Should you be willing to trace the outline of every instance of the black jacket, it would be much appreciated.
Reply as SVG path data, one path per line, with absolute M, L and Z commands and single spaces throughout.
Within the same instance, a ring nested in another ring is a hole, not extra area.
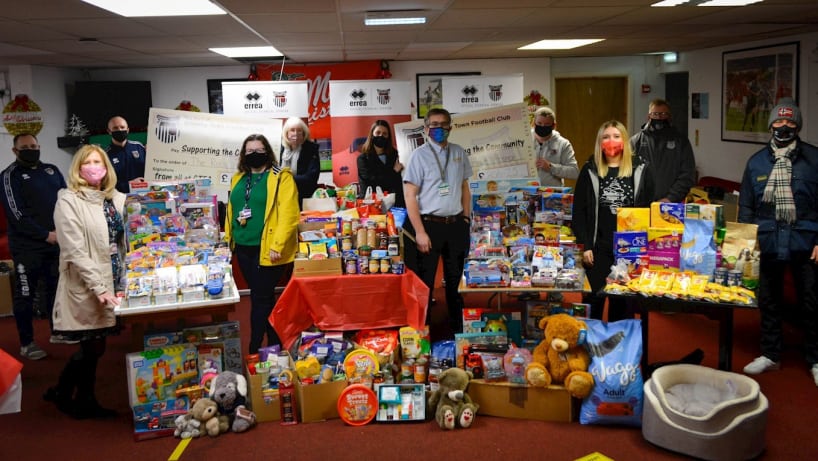
M 599 205 L 599 188 L 600 180 L 597 167 L 592 157 L 581 169 L 575 188 L 572 225 L 572 229 L 576 237 L 577 244 L 583 245 L 584 250 L 593 249 L 597 238 L 598 228 L 597 212 Z M 634 193 L 634 207 L 649 207 L 654 193 L 653 175 L 648 167 L 640 158 L 634 156 L 633 161 Z
M 398 153 L 386 153 L 386 163 L 382 162 L 377 154 L 362 154 L 358 156 L 357 161 L 359 193 L 359 198 L 362 197 L 368 187 L 372 187 L 373 193 L 378 185 L 385 191 L 396 194 L 395 206 L 401 207 L 405 206 L 403 191 L 402 177 L 400 173 L 394 171 L 394 166 L 398 160 Z
M 2 185 L 0 192 L 8 223 L 9 246 L 13 256 L 15 252 L 26 251 L 58 251 L 58 247 L 46 242 L 49 232 L 55 230 L 54 220 L 53 216 L 59 190 L 66 187 L 64 177 L 55 165 L 40 162 L 35 168 L 24 167 L 15 161 L 0 174 Z
M 293 172 L 299 195 L 299 206 L 301 206 L 303 198 L 310 198 L 316 190 L 320 173 L 319 145 L 311 141 L 306 141 L 302 144 L 299 156 L 296 171 Z M 284 146 L 282 145 L 280 154 L 284 153 Z
M 635 156 L 637 155 L 650 166 L 653 175 L 655 189 L 651 200 L 656 201 L 665 198 L 674 203 L 683 203 L 691 187 L 696 183 L 696 170 L 694 154 L 688 138 L 680 133 L 675 127 L 669 126 L 662 130 L 654 131 L 646 124 L 641 131 L 633 136 L 630 141 Z

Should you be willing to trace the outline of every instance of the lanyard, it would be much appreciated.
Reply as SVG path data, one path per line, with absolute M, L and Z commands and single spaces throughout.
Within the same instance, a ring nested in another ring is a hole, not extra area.
M 249 199 L 250 197 L 251 191 L 255 186 L 257 184 L 263 179 L 267 170 L 265 172 L 259 173 L 255 180 L 253 181 L 252 186 L 250 181 L 252 174 L 247 175 L 245 185 L 246 185 L 245 190 L 245 204 L 244 209 L 248 208 Z
M 447 171 L 450 156 L 449 145 L 447 145 L 445 149 L 446 155 L 445 167 L 441 164 L 438 158 L 438 152 L 436 152 L 432 144 L 430 142 L 429 146 L 433 154 L 433 156 L 436 161 L 437 165 L 439 169 L 441 182 L 445 183 L 447 182 L 446 169 Z

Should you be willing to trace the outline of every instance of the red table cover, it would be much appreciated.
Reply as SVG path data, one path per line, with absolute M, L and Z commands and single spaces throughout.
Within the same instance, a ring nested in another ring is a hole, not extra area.
M 285 347 L 290 348 L 303 331 L 314 325 L 323 331 L 340 331 L 408 326 L 420 329 L 425 325 L 429 294 L 429 289 L 415 273 L 408 271 L 401 275 L 388 274 L 331 276 L 325 277 L 293 277 L 283 292 L 269 318 Z
M 23 367 L 23 364 L 7 353 L 2 349 L 0 349 L 0 396 L 4 395 L 14 383 L 18 375 L 21 371 Z

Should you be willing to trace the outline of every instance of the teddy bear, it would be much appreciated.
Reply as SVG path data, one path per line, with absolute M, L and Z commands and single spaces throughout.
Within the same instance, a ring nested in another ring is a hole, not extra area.
M 174 422 L 175 427 L 174 432 L 174 436 L 184 439 L 200 437 L 201 433 L 201 422 L 194 418 L 190 412 L 177 417 Z
M 473 402 L 466 392 L 469 383 L 472 377 L 471 373 L 459 368 L 449 368 L 440 373 L 438 377 L 439 388 L 431 393 L 428 402 L 429 409 L 434 412 L 436 421 L 441 428 L 451 430 L 458 426 L 462 428 L 468 428 L 473 424 L 479 405 Z
M 202 423 L 203 427 L 201 435 L 205 434 L 214 437 L 229 430 L 229 418 L 224 415 L 220 415 L 218 411 L 218 406 L 216 402 L 209 398 L 200 398 L 195 402 L 193 407 L 190 412 L 194 418 Z
M 231 371 L 222 371 L 211 382 L 211 386 L 209 390 L 209 396 L 217 404 L 219 413 L 228 417 L 230 429 L 234 432 L 244 432 L 256 424 L 256 414 L 246 408 L 247 381 L 244 376 Z
M 536 387 L 543 387 L 553 384 L 563 385 L 573 397 L 584 398 L 589 395 L 594 385 L 593 376 L 587 371 L 590 364 L 589 354 L 584 345 L 587 333 L 587 325 L 577 318 L 567 314 L 557 314 L 541 318 L 538 326 L 544 330 L 544 339 L 534 348 L 532 361 L 526 368 L 525 377 L 529 384 Z
M 186 414 L 178 416 L 175 421 L 175 425 L 174 436 L 184 439 L 200 437 L 205 435 L 216 436 L 228 430 L 228 417 L 218 414 L 218 406 L 212 399 L 206 398 L 200 398 L 195 402 L 193 406 Z

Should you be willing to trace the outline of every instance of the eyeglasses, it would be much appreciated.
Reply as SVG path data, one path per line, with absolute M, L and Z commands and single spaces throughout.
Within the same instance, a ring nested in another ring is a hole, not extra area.
M 244 153 L 247 155 L 256 154 L 267 154 L 267 151 L 265 150 L 248 150 Z
M 433 122 L 428 125 L 429 128 L 439 128 L 450 129 L 452 125 L 448 124 L 440 124 L 436 122 Z
M 668 118 L 672 115 L 671 114 L 670 112 L 650 112 L 649 115 L 652 118 Z

